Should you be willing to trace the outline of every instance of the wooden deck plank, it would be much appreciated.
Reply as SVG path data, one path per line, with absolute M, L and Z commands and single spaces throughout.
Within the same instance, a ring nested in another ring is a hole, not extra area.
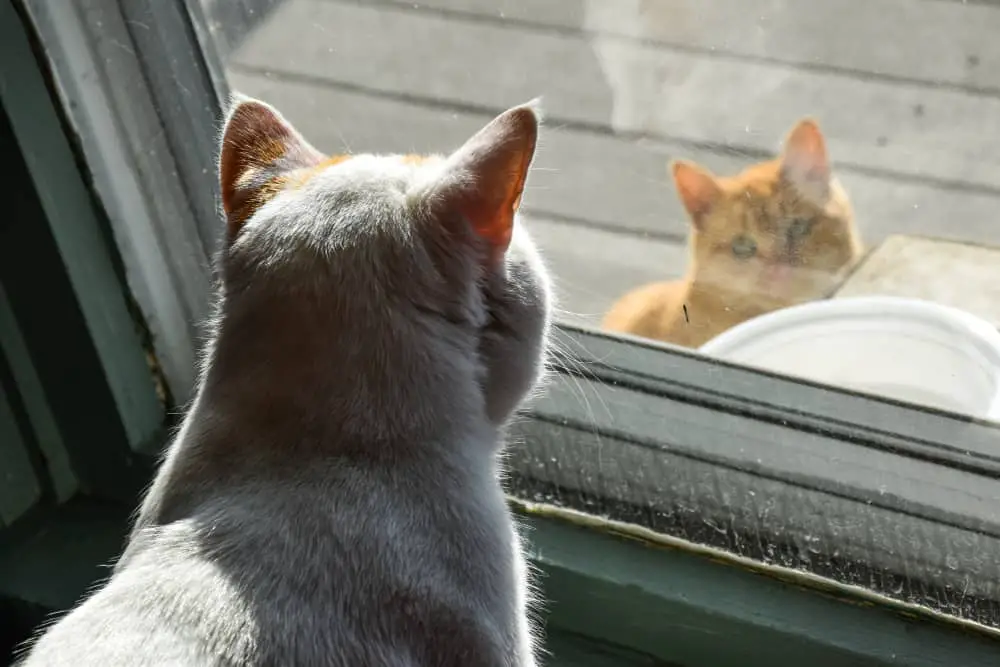
M 1000 8 L 977 3 L 924 0 L 786 0 L 778 4 L 771 0 L 614 0 L 552 0 L 530 3 L 508 0 L 421 0 L 417 3 L 392 0 L 382 3 L 450 12 L 532 26 L 585 31 L 593 35 L 639 39 L 669 47 L 705 51 L 724 57 L 745 57 L 789 63 L 810 68 L 821 67 L 967 88 L 989 94 L 1000 94 Z
M 887 238 L 840 287 L 834 298 L 842 298 L 871 295 L 892 296 L 921 299 L 956 308 L 976 315 L 1000 328 L 1000 247 L 992 246 L 986 247 L 904 235 Z
M 915 176 L 969 183 L 996 190 L 1000 187 L 1000 99 L 911 84 L 869 80 L 827 72 L 806 71 L 789 65 L 711 58 L 622 41 L 591 40 L 582 35 L 544 33 L 395 8 L 365 7 L 322 0 L 289 0 L 234 55 L 235 63 L 262 68 L 270 68 L 397 95 L 431 99 L 474 108 L 502 108 L 543 93 L 553 121 L 667 137 L 689 142 L 730 145 L 756 151 L 771 151 L 795 120 L 807 114 L 820 118 L 836 161 Z
M 688 250 L 684 246 L 668 242 L 640 238 L 630 235 L 589 228 L 534 216 L 526 217 L 525 224 L 539 248 L 553 277 L 559 320 L 599 326 L 603 316 L 618 297 L 639 285 L 680 276 L 686 268 Z
M 526 212 L 544 217 L 585 221 L 597 226 L 678 240 L 686 237 L 688 224 L 666 172 L 667 160 L 677 157 L 694 159 L 721 173 L 734 171 L 750 162 L 666 142 L 634 142 L 563 127 L 552 121 L 545 127 L 525 203 Z M 322 86 L 284 81 L 280 78 L 250 75 L 235 71 L 229 74 L 234 88 L 275 103 L 322 150 L 341 153 L 345 147 L 361 152 L 409 152 L 446 151 L 459 145 L 491 118 L 491 112 L 458 112 Z M 991 195 L 956 191 L 929 184 L 907 183 L 844 170 L 840 176 L 851 197 L 866 241 L 873 244 L 891 234 L 902 233 L 938 236 L 974 242 L 996 243 L 1000 235 L 1000 198 Z

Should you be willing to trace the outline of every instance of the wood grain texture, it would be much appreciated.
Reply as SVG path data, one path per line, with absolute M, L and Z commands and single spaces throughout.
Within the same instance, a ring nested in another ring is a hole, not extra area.
M 864 262 L 838 290 L 834 298 L 873 295 L 882 295 L 922 299 L 961 309 L 979 316 L 1000 328 L 1000 247 L 979 246 L 931 238 L 897 235 L 888 238 L 866 258 Z

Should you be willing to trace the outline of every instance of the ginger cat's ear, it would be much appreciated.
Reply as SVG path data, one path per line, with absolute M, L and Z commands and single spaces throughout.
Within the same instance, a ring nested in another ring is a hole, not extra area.
M 439 180 L 433 186 L 430 196 L 432 205 L 460 215 L 469 223 L 476 234 L 488 243 L 492 260 L 500 258 L 509 246 L 513 230 L 514 215 L 520 203 L 527 175 L 536 147 L 539 118 L 536 101 L 503 112 L 471 138 L 447 159 Z
M 309 144 L 274 108 L 260 101 L 247 98 L 236 98 L 225 121 L 220 151 L 219 172 L 223 209 L 226 215 L 230 240 L 235 238 L 246 221 L 280 189 L 282 176 L 293 170 L 314 166 L 324 159 L 323 155 Z
M 802 120 L 794 127 L 786 138 L 781 159 L 782 176 L 799 188 L 804 194 L 824 199 L 828 193 L 831 174 L 830 165 L 824 138 L 816 121 L 810 118 Z
M 701 228 L 704 217 L 710 210 L 722 192 L 713 174 L 707 170 L 694 163 L 683 160 L 675 160 L 670 163 L 670 169 L 681 201 L 696 227 Z

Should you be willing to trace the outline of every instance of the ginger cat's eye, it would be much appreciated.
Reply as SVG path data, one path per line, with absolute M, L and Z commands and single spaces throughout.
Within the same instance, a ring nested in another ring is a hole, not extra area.
M 799 218 L 792 221 L 787 230 L 787 238 L 792 241 L 797 241 L 807 236 L 811 230 L 814 222 L 812 219 L 803 218 Z
M 733 255 L 740 259 L 748 259 L 754 256 L 757 250 L 757 245 L 753 238 L 746 235 L 740 235 L 733 240 L 732 245 L 732 251 Z

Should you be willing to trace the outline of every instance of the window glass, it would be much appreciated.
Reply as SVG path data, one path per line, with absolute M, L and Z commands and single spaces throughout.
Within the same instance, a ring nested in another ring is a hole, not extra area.
M 440 153 L 457 146 L 498 112 L 541 95 L 547 123 L 520 211 L 555 276 L 563 321 L 678 345 L 714 358 L 989 421 L 1000 415 L 1000 43 L 1000 8 L 992 3 L 937 0 L 551 0 L 531 3 L 512 0 L 200 0 L 232 88 L 272 103 L 324 152 Z M 606 493 L 624 504 L 609 510 L 606 499 L 584 498 L 607 513 L 770 563 L 806 569 L 901 599 L 999 626 L 996 518 L 969 519 L 971 505 L 998 501 L 969 481 L 977 474 L 914 460 L 905 471 L 887 451 L 871 454 L 864 446 L 824 457 L 740 449 L 747 466 L 720 472 L 682 452 L 632 446 L 581 427 L 582 438 L 605 453 L 600 472 L 631 481 Z M 830 484 L 801 492 L 793 508 L 779 487 L 800 465 L 840 475 L 851 471 L 899 503 L 890 511 Z M 602 412 L 641 421 L 662 407 L 662 401 L 624 392 L 574 397 L 583 425 Z M 785 510 L 812 517 L 817 530 L 780 541 L 761 537 Z M 924 496 L 916 479 L 937 474 L 944 498 L 967 492 L 966 509 Z M 776 425 L 732 447 L 772 446 L 781 435 Z M 713 483 L 723 524 L 706 520 L 705 489 Z M 882 565 L 929 544 L 939 551 L 900 567 Z M 573 459 L 578 442 L 548 443 L 553 462 Z M 877 563 L 871 542 L 850 542 L 860 522 L 881 539 Z M 716 442 L 731 438 L 739 420 L 720 416 Z M 648 488 L 670 485 L 673 505 L 660 507 Z M 822 449 L 821 435 L 803 433 L 793 447 Z M 923 502 L 938 514 L 924 513 L 905 526 L 899 518 Z M 706 421 L 693 407 L 670 423 Z M 746 478 L 774 475 L 788 474 L 744 487 Z M 544 487 L 523 490 L 551 502 Z
M 565 319 L 698 349 L 737 362 L 987 418 L 1000 408 L 1000 291 L 1000 253 L 995 211 L 1000 192 L 1000 47 L 992 37 L 1000 27 L 1000 9 L 988 4 L 930 0 L 840 1 L 686 0 L 513 2 L 504 0 L 352 1 L 324 0 L 203 0 L 233 88 L 274 102 L 326 151 L 440 151 L 449 149 L 503 108 L 542 95 L 549 123 L 522 210 L 558 279 Z

